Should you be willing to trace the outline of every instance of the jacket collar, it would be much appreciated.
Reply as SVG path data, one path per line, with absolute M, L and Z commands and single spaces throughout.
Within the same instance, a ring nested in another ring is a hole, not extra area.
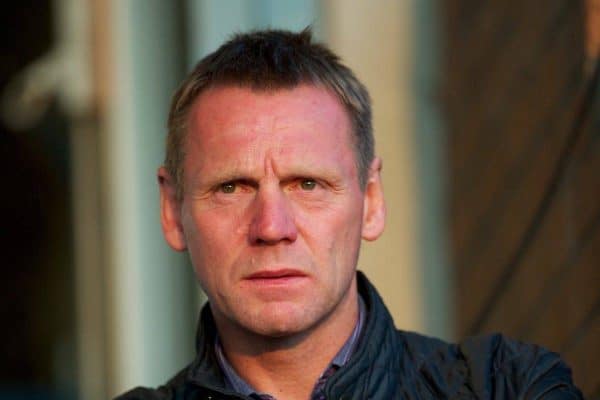
M 398 375 L 402 349 L 396 338 L 396 330 L 392 318 L 377 291 L 362 272 L 358 270 L 357 274 L 358 290 L 365 302 L 367 313 L 364 330 L 355 353 L 348 363 L 330 378 L 324 390 L 328 398 L 380 398 L 378 391 L 385 380 L 385 376 L 391 374 Z

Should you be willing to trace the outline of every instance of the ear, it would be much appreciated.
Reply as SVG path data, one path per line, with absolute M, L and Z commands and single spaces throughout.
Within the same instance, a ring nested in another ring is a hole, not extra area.
M 165 238 L 170 247 L 177 251 L 184 251 L 187 247 L 181 221 L 181 205 L 176 196 L 177 190 L 171 177 L 164 167 L 160 167 L 157 172 L 160 194 L 160 213 L 162 229 Z
M 376 157 L 370 165 L 368 179 L 364 192 L 363 222 L 362 231 L 362 238 L 369 241 L 376 240 L 383 232 L 385 224 L 386 210 L 380 173 L 382 167 L 382 163 L 381 159 Z

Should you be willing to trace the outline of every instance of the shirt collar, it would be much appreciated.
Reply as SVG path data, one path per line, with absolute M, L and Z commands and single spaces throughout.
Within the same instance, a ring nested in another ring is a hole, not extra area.
M 251 387 L 244 379 L 240 377 L 225 357 L 218 335 L 216 335 L 214 347 L 215 352 L 218 363 L 225 376 L 226 382 L 235 392 L 247 396 L 257 396 L 260 398 L 273 398 L 267 394 L 260 393 Z M 359 308 L 359 313 L 357 322 L 350 336 L 325 370 L 326 371 L 333 366 L 339 368 L 346 364 L 354 353 L 359 340 L 366 317 L 366 307 L 361 296 L 358 296 Z

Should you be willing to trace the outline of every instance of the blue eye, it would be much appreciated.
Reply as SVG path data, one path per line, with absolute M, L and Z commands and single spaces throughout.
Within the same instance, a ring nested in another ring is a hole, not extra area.
M 219 190 L 223 193 L 230 194 L 235 192 L 236 188 L 236 184 L 232 182 L 227 182 L 220 185 Z
M 317 184 L 314 180 L 310 179 L 305 179 L 301 181 L 300 186 L 303 190 L 310 191 L 314 190 L 315 189 Z

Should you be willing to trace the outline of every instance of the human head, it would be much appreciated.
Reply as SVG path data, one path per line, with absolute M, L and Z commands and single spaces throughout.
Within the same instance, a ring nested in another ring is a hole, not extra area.
M 208 89 L 200 95 L 190 111 L 184 166 L 185 193 L 180 202 L 176 200 L 174 183 L 164 167 L 158 170 L 161 198 L 161 220 L 166 240 L 173 249 L 188 252 L 198 280 L 208 299 L 216 324 L 226 348 L 234 343 L 253 344 L 258 337 L 294 341 L 303 337 L 325 338 L 332 332 L 347 334 L 355 324 L 357 311 L 356 266 L 361 240 L 375 240 L 384 229 L 385 207 L 380 179 L 381 160 L 375 157 L 371 164 L 366 188 L 360 189 L 350 119 L 344 107 L 331 91 L 312 85 L 303 84 L 293 88 L 273 91 L 256 91 L 245 87 L 225 86 Z
M 352 125 L 355 153 L 360 186 L 363 190 L 367 181 L 370 165 L 374 157 L 374 143 L 371 120 L 371 108 L 369 94 L 364 86 L 355 76 L 350 69 L 342 64 L 337 56 L 324 46 L 313 42 L 310 30 L 308 28 L 299 33 L 279 30 L 264 30 L 236 35 L 214 52 L 203 58 L 183 82 L 173 97 L 168 120 L 168 131 L 165 167 L 170 175 L 177 192 L 177 198 L 181 200 L 183 193 L 183 161 L 185 157 L 185 140 L 187 133 L 190 109 L 200 94 L 210 88 L 225 86 L 238 86 L 260 91 L 271 91 L 294 88 L 301 84 L 309 84 L 322 87 L 332 92 L 346 109 Z
M 179 128 L 178 138 L 170 137 L 171 149 L 180 151 L 175 159 L 180 165 L 161 167 L 158 172 L 161 195 L 161 220 L 166 241 L 177 251 L 188 251 L 198 280 L 209 300 L 211 309 L 225 346 L 259 337 L 298 339 L 312 332 L 326 338 L 331 330 L 347 333 L 354 325 L 357 311 L 356 266 L 361 240 L 375 240 L 384 229 L 385 207 L 380 179 L 381 160 L 373 156 L 368 95 L 364 88 L 330 51 L 310 43 L 310 34 L 267 31 L 238 36 L 201 62 L 176 95 L 169 124 Z M 368 161 L 361 180 L 361 159 L 365 154 Z M 357 140 L 358 132 L 369 135 L 367 140 Z

